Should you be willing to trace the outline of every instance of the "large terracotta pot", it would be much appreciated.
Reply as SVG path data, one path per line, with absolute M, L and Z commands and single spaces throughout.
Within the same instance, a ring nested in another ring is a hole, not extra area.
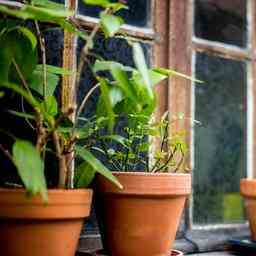
M 165 256 L 183 256 L 185 255 L 181 252 L 177 250 L 173 250 L 167 255 Z M 99 250 L 95 252 L 95 254 L 90 255 L 93 256 L 91 255 L 99 256 L 108 256 L 103 252 L 105 251 Z
M 24 190 L 6 189 L 0 189 L 0 241 L 1 255 L 8 256 L 74 256 L 79 238 L 84 218 L 89 215 L 92 196 L 92 191 L 88 189 L 68 190 L 49 190 L 48 194 L 49 200 L 48 204 L 43 203 L 39 196 L 28 199 Z
M 244 198 L 246 211 L 250 226 L 252 239 L 255 241 L 256 241 L 256 179 L 241 179 L 240 184 L 240 190 L 241 194 Z
M 191 175 L 187 174 L 150 173 L 130 172 L 113 172 L 125 189 L 121 190 L 104 178 L 99 176 L 96 181 L 98 219 L 103 241 L 103 245 L 108 255 L 115 256 L 150 256 L 169 255 L 176 233 L 186 198 L 191 193 Z

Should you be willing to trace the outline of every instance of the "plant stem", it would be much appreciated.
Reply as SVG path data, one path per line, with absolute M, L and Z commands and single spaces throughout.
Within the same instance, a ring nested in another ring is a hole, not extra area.
M 39 25 L 37 21 L 35 21 L 35 24 L 37 35 L 39 39 L 40 48 L 42 56 L 43 72 L 43 93 L 44 99 L 46 96 L 47 81 L 47 77 L 46 60 L 46 53 L 45 40 L 41 33 Z
M 161 143 L 161 152 L 163 152 L 165 141 L 166 140 L 168 135 L 168 131 L 169 123 L 167 123 L 165 127 L 164 135 Z M 151 172 L 155 172 L 155 170 L 159 164 L 161 160 L 159 158 L 155 163 L 151 170 L 153 171 Z
M 8 150 L 4 148 L 2 144 L 0 144 L 0 149 L 5 155 L 12 163 L 14 162 L 12 156 Z
M 66 159 L 64 155 L 63 154 L 63 149 L 61 148 L 59 135 L 56 130 L 55 132 L 54 130 L 53 135 L 53 139 L 59 163 L 59 177 L 58 188 L 60 188 L 65 189 L 66 185 L 67 175 L 67 170 Z
M 13 63 L 18 74 L 21 80 L 23 85 L 26 89 L 30 95 L 32 95 L 30 91 L 29 87 L 20 69 L 17 63 L 13 57 L 12 62 Z
M 85 106 L 86 103 L 92 94 L 100 85 L 99 84 L 95 84 L 97 85 L 93 86 L 85 96 L 79 108 L 78 109 L 76 116 L 75 125 L 77 122 L 78 118 L 80 115 Z

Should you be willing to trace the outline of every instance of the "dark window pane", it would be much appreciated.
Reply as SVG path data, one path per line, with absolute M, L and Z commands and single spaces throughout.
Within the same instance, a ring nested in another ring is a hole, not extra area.
M 198 37 L 209 40 L 214 41 L 245 47 L 247 40 L 247 14 L 246 16 L 247 7 L 246 0 L 195 0 L 195 35 Z
M 118 13 L 121 17 L 123 17 L 126 23 L 132 25 L 141 27 L 145 27 L 149 25 L 150 21 L 150 11 L 151 1 L 149 0 L 126 0 L 128 7 L 129 5 L 129 10 L 123 10 Z M 85 5 L 82 0 L 79 0 L 78 5 L 79 14 L 95 17 L 98 17 L 99 14 L 102 9 L 97 7 Z M 115 2 L 117 1 L 112 1 Z
M 234 223 L 243 221 L 244 212 L 239 192 L 239 180 L 246 175 L 246 160 L 245 156 L 246 148 L 245 138 L 246 126 L 246 64 L 243 62 L 229 60 L 217 57 L 212 57 L 205 54 L 198 53 L 196 61 L 196 76 L 204 81 L 204 85 L 199 85 L 195 87 L 195 119 L 200 121 L 203 125 L 195 127 L 195 144 L 194 195 L 193 216 L 194 224 Z

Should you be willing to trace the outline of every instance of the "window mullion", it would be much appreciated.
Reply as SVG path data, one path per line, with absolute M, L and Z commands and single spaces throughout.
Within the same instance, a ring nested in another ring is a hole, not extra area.
M 240 48 L 241 47 L 227 45 L 217 42 L 212 42 L 207 40 L 194 37 L 193 37 L 192 41 L 192 45 L 193 49 L 199 52 L 204 52 L 211 55 L 215 55 L 230 59 L 241 60 L 251 60 L 252 58 L 249 50 Z

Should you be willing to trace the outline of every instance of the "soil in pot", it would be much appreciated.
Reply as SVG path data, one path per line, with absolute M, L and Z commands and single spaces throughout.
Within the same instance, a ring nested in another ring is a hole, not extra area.
M 112 256 L 146 256 L 167 255 L 175 238 L 176 233 L 186 198 L 191 193 L 191 176 L 188 174 L 159 174 L 133 172 L 129 173 L 114 173 L 124 187 L 123 191 L 114 186 L 104 178 L 98 177 L 96 184 L 97 188 L 97 207 L 98 219 L 103 241 L 103 245 L 107 253 Z
M 26 196 L 25 191 L 21 190 L 7 189 L 0 189 L 0 241 L 1 255 L 8 256 L 74 256 L 82 227 L 84 218 L 89 216 L 92 196 L 92 191 L 88 189 L 70 190 L 49 190 L 48 194 L 49 200 L 48 204 L 43 203 L 40 197 L 34 197 L 29 200 Z

